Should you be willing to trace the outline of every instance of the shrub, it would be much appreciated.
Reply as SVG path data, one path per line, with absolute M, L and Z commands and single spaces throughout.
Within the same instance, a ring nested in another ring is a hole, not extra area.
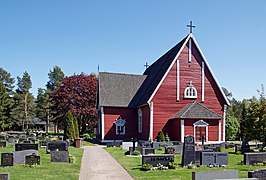
M 164 142 L 165 141 L 165 137 L 163 132 L 161 129 L 158 133 L 157 138 L 158 142 Z
M 70 154 L 69 155 L 69 162 L 71 163 L 75 163 L 76 162 L 76 158 Z
M 83 134 L 85 142 L 86 141 L 90 141 L 91 139 L 91 138 L 90 134 L 86 133 L 87 134 Z
M 175 162 L 171 162 L 168 164 L 168 168 L 171 169 L 176 169 L 178 166 L 179 165 Z
M 137 150 L 135 150 L 132 154 L 132 155 L 137 156 L 141 155 L 139 154 L 141 153 Z
M 127 151 L 123 154 L 126 155 L 130 155 L 130 151 Z
M 152 165 L 148 164 L 143 164 L 142 166 L 142 170 L 145 171 L 149 171 L 154 167 Z

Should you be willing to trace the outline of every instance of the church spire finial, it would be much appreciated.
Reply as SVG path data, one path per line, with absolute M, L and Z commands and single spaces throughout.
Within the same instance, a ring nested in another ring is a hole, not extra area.
M 193 28 L 197 27 L 191 23 L 193 22 L 191 20 L 189 25 L 186 26 L 190 28 L 190 33 L 192 33 L 192 28 Z

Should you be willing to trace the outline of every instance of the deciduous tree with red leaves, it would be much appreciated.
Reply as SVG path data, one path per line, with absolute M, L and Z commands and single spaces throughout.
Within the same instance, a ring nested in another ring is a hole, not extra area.
M 78 120 L 79 130 L 83 133 L 86 129 L 86 124 L 91 130 L 96 123 L 96 98 L 97 78 L 95 74 L 85 75 L 87 74 L 81 73 L 83 74 L 70 76 L 64 78 L 61 86 L 57 90 L 57 91 L 51 94 L 53 105 L 52 109 L 54 114 L 56 118 L 57 123 L 63 125 L 65 120 L 65 115 L 69 112 L 73 113 L 73 114 Z

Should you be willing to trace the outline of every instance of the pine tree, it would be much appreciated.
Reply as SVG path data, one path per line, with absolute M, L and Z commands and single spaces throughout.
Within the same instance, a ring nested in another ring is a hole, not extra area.
M 33 95 L 29 91 L 32 86 L 30 75 L 25 71 L 22 78 L 18 77 L 17 76 L 18 84 L 18 89 L 17 87 L 16 92 L 14 95 L 14 103 L 12 113 L 12 117 L 17 125 L 22 125 L 22 130 L 24 130 L 25 128 L 25 121 L 26 123 L 26 128 L 27 130 L 29 126 L 29 124 L 31 120 L 35 115 L 35 106 L 34 99 Z
M 0 82 L 0 130 L 3 131 L 4 131 L 5 128 L 7 128 L 11 127 L 12 123 L 10 120 L 11 103 L 8 94 L 6 93 L 6 89 L 4 85 Z
M 14 84 L 13 86 L 14 80 L 15 79 L 10 76 L 12 75 L 2 68 L 0 68 L 0 129 L 3 130 L 6 128 L 7 128 L 11 127 L 12 123 L 11 115 L 12 109 L 13 100 L 12 95 L 13 97 L 13 92 Z
M 45 103 L 46 103 L 46 113 L 47 120 L 46 118 L 47 131 L 49 131 L 49 129 L 48 129 L 50 121 L 52 121 L 55 125 L 55 132 L 57 132 L 58 124 L 63 121 L 65 114 L 59 114 L 56 109 L 59 108 L 56 104 L 52 102 L 51 94 L 55 93 L 62 84 L 63 79 L 65 75 L 59 66 L 54 66 L 53 68 L 48 74 L 49 81 L 47 83 L 46 88 L 47 86 L 46 93 L 48 94 L 48 98 Z

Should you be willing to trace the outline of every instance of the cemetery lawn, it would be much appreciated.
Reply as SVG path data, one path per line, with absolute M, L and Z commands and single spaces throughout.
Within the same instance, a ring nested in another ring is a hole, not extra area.
M 158 171 L 160 170 L 146 171 L 142 171 L 141 168 L 142 160 L 141 156 L 136 157 L 123 155 L 127 151 L 120 149 L 122 148 L 113 148 L 109 147 L 111 148 L 105 148 L 105 150 L 115 158 L 126 170 L 134 179 L 154 179 L 152 180 L 161 179 L 170 179 L 191 180 L 192 178 L 192 172 L 195 171 L 217 170 L 221 170 L 228 169 L 238 170 L 239 176 L 239 178 L 247 178 L 248 176 L 248 171 L 249 171 L 262 168 L 266 168 L 266 166 L 247 166 L 240 164 L 242 163 L 240 162 L 244 160 L 244 155 L 240 154 L 234 154 L 234 150 L 229 150 L 229 154 L 228 158 L 229 164 L 227 167 L 223 168 L 198 167 L 194 169 L 189 169 L 181 167 L 181 166 L 174 170 L 166 170 Z M 182 155 L 175 155 L 175 162 L 181 164 Z M 162 150 L 158 150 L 157 149 L 156 154 L 162 154 L 165 152 Z
M 0 167 L 0 172 L 9 172 L 10 174 L 10 179 L 15 180 L 34 180 L 38 179 L 43 180 L 41 179 L 50 180 L 67 180 L 65 179 L 72 180 L 78 180 L 79 176 L 80 167 L 81 163 L 81 159 L 83 154 L 83 148 L 75 148 L 71 146 L 70 148 L 69 146 L 69 154 L 75 157 L 75 163 L 66 163 L 62 164 L 50 163 L 50 154 L 46 154 L 46 148 L 39 148 L 38 154 L 41 156 L 41 165 L 39 166 L 33 166 L 31 167 L 23 165 L 17 165 L 10 167 Z M 15 151 L 13 150 L 16 148 L 9 145 L 7 147 L 1 148 L 0 146 L 0 153 L 9 152 Z

